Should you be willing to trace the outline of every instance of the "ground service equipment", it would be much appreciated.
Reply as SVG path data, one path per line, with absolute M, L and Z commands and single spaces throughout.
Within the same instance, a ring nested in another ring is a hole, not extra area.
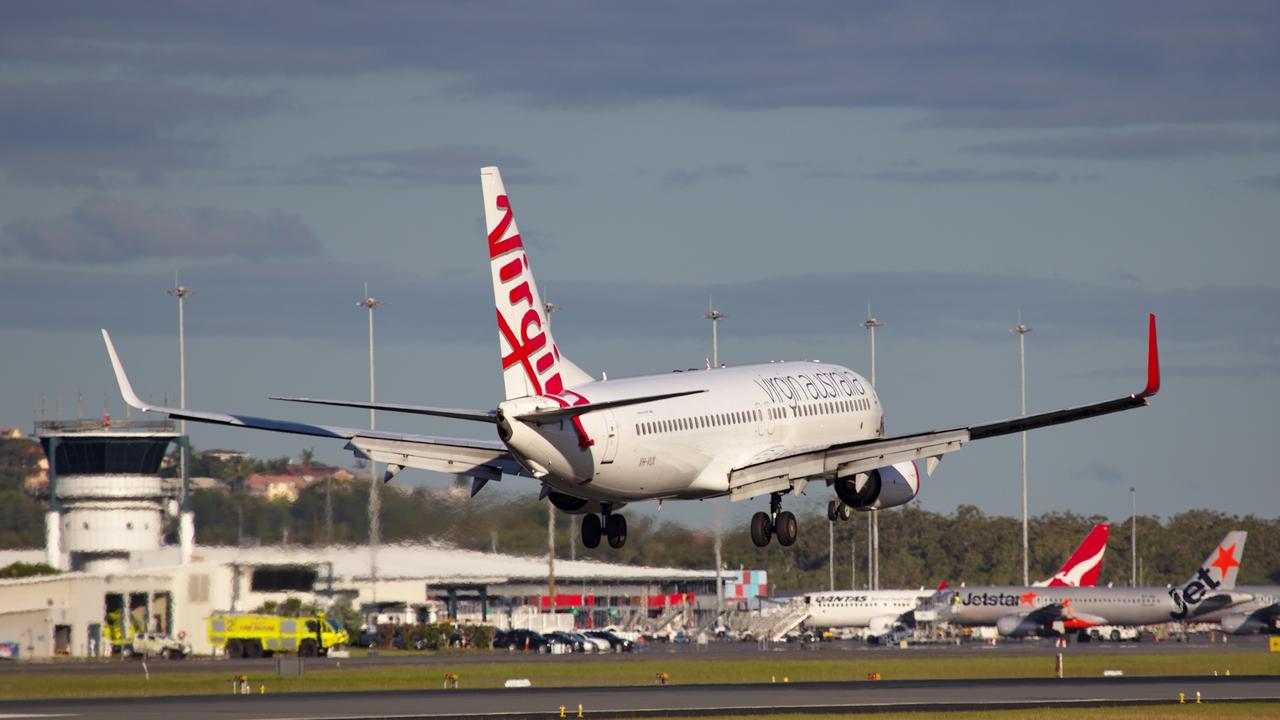
M 277 652 L 295 653 L 304 658 L 325 654 L 332 648 L 349 643 L 348 633 L 322 614 L 304 617 L 282 617 L 273 615 L 216 613 L 208 618 L 208 635 L 210 643 L 216 648 L 222 648 L 229 657 L 255 658 L 269 656 Z

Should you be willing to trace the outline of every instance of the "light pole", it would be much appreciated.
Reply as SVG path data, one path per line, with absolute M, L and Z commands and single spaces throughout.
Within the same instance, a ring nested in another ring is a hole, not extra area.
M 182 439 L 179 445 L 180 457 L 181 489 L 179 523 L 180 560 L 183 565 L 189 562 L 194 546 L 194 514 L 189 512 L 188 499 L 189 467 L 189 445 L 187 441 L 187 420 L 180 420 L 180 432 Z M 167 295 L 178 298 L 179 338 L 179 408 L 186 409 L 185 378 L 185 298 L 194 294 L 196 290 L 179 285 L 177 272 L 175 272 L 175 287 L 165 291 Z
M 1023 567 L 1023 586 L 1029 585 L 1029 541 L 1027 459 L 1026 431 L 1021 432 L 1022 523 Z M 1019 324 L 1010 330 L 1018 335 L 1019 341 L 1019 350 L 1021 385 L 1021 415 L 1026 417 L 1026 381 L 1025 358 L 1025 335 L 1031 331 L 1031 327 L 1021 322 L 1019 316 Z
M 1136 487 L 1130 486 L 1131 500 L 1131 586 L 1136 587 L 1138 582 L 1137 573 L 1137 555 L 1136 532 Z
M 879 578 L 880 572 L 879 555 L 878 511 L 874 509 L 869 513 L 869 539 L 870 550 L 868 559 L 869 567 L 869 583 L 873 589 L 879 589 Z M 871 366 L 871 384 L 874 390 L 877 381 L 876 368 L 876 329 L 886 324 L 873 316 L 868 306 L 868 318 L 862 325 L 870 332 Z
M 376 462 L 370 459 L 370 490 L 368 508 L 370 526 L 369 530 L 371 591 L 373 601 L 377 603 L 377 584 L 378 576 L 377 555 L 380 542 L 380 486 Z M 368 313 L 369 388 L 370 404 L 376 403 L 375 357 L 374 350 L 374 310 L 384 302 L 369 295 L 366 282 L 363 299 L 357 302 L 357 307 L 366 308 Z M 370 430 L 376 429 L 376 411 L 370 407 Z
M 705 319 L 711 320 L 713 329 L 712 338 L 712 367 L 719 368 L 718 355 L 718 322 L 728 316 L 714 308 L 709 298 L 709 311 L 704 316 Z

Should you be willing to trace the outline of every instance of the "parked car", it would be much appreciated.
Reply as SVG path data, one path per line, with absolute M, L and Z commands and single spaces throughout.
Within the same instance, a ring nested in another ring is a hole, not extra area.
M 192 650 L 191 644 L 183 640 L 179 640 L 162 633 L 137 633 L 122 649 L 122 654 L 126 657 L 139 656 L 144 657 L 160 657 L 166 659 L 183 659 L 190 655 Z
M 574 631 L 573 636 L 582 638 L 587 645 L 587 651 L 600 653 L 612 651 L 612 644 L 606 639 L 592 635 L 587 632 Z
M 607 631 L 595 630 L 590 630 L 583 633 L 590 638 L 594 638 L 606 641 L 613 652 L 632 652 L 636 649 L 634 642 Z
M 522 629 L 511 630 L 499 632 L 492 643 L 495 648 L 504 648 L 512 651 L 521 650 L 543 653 L 548 653 L 552 651 L 553 640 L 535 631 Z
M 567 646 L 571 652 L 583 653 L 587 651 L 587 647 L 588 641 L 583 637 L 572 633 L 561 631 L 554 631 L 543 635 L 549 640 Z M 592 650 L 594 651 L 594 643 L 591 643 Z

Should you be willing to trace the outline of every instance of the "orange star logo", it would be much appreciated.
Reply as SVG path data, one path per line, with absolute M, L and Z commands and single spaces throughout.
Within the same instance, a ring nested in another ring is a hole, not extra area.
M 1020 605 L 1033 605 L 1036 597 L 1038 597 L 1036 593 L 1032 592 L 1029 592 L 1020 596 Z
M 1224 579 L 1231 568 L 1238 568 L 1241 564 L 1233 557 L 1237 546 L 1233 544 L 1226 548 L 1218 547 L 1218 557 L 1209 565 L 1218 569 Z

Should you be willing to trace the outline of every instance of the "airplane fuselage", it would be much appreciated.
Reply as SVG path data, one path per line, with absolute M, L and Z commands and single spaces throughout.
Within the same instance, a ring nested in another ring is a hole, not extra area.
M 810 614 L 804 623 L 807 627 L 820 628 L 869 627 L 878 622 L 891 621 L 915 609 L 936 592 L 931 590 L 865 590 L 861 591 L 839 591 L 812 593 L 805 596 L 805 602 Z
M 695 499 L 728 493 L 728 471 L 736 466 L 767 460 L 790 452 L 879 437 L 882 432 L 882 408 L 874 390 L 864 377 L 843 366 L 816 362 L 781 362 L 738 367 L 687 371 L 589 383 L 566 390 L 551 400 L 544 396 L 508 400 L 499 407 L 505 415 L 585 402 L 601 403 L 665 393 L 703 390 L 696 394 L 604 410 L 547 423 L 508 423 L 511 437 L 503 438 L 513 455 L 534 475 L 556 490 L 589 499 L 624 502 L 666 498 Z

